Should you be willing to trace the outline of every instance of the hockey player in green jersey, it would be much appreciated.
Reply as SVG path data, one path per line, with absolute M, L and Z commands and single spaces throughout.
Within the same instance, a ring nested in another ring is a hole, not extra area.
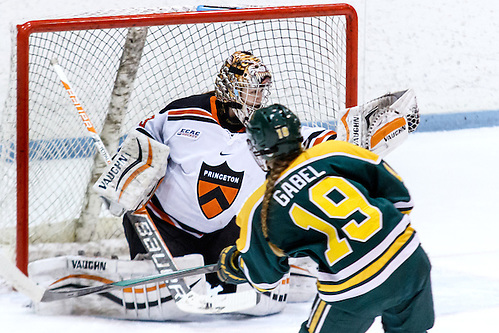
M 237 244 L 223 249 L 219 261 L 219 276 L 222 281 L 237 283 L 248 281 L 257 289 L 264 292 L 275 288 L 285 273 L 289 272 L 288 258 L 308 256 L 317 262 L 319 270 L 317 278 L 318 295 L 313 304 L 309 319 L 302 324 L 300 332 L 325 332 L 354 333 L 367 331 L 376 317 L 381 316 L 385 332 L 425 332 L 433 326 L 434 315 L 430 276 L 430 263 L 410 222 L 409 214 L 413 206 L 411 197 L 401 179 L 389 165 L 374 153 L 349 143 L 338 141 L 325 142 L 303 151 L 299 119 L 284 106 L 276 104 L 254 113 L 247 127 L 250 145 L 255 157 L 268 172 L 266 182 L 249 197 L 236 218 L 241 231 Z

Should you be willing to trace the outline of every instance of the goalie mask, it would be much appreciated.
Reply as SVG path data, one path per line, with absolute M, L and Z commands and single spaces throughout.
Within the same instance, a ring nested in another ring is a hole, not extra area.
M 217 99 L 227 104 L 237 117 L 242 124 L 246 124 L 255 110 L 265 105 L 270 94 L 271 80 L 272 76 L 270 72 L 260 59 L 256 57 L 249 52 L 237 51 L 226 60 L 215 80 L 215 91 Z
M 253 115 L 247 125 L 248 143 L 257 162 L 264 171 L 268 171 L 267 162 L 277 158 L 284 158 L 301 151 L 303 138 L 300 131 L 301 125 L 298 117 L 283 105 L 273 104 L 271 106 L 257 110 Z

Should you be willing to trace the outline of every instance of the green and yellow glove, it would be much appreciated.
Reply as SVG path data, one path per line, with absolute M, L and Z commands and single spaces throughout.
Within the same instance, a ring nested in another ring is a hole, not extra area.
M 247 280 L 244 274 L 239 265 L 239 255 L 240 253 L 235 245 L 227 247 L 223 249 L 219 257 L 218 265 L 219 269 L 217 272 L 218 278 L 223 282 L 234 284 L 239 284 L 247 282 Z

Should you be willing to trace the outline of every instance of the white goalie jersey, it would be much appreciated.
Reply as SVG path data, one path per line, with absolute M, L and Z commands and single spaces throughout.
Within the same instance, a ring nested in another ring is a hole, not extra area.
M 200 236 L 205 233 L 210 233 L 225 227 L 237 213 L 245 200 L 265 179 L 265 175 L 254 159 L 247 145 L 247 135 L 242 131 L 230 131 L 220 126 L 215 104 L 216 100 L 215 95 L 207 93 L 182 99 L 170 105 L 158 114 L 140 123 L 137 130 L 166 145 L 170 148 L 165 177 L 147 205 L 158 217 L 194 235 Z M 302 131 L 308 146 L 337 136 L 335 132 L 322 129 L 305 127 Z

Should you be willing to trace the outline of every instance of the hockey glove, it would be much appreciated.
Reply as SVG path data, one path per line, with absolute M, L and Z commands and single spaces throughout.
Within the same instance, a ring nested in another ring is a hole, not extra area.
M 362 105 L 347 109 L 339 112 L 339 116 L 337 130 L 337 140 L 346 141 L 367 149 L 383 157 L 407 139 L 408 134 L 414 131 L 417 127 L 419 123 L 419 112 L 415 95 L 412 89 L 388 94 Z
M 223 282 L 234 284 L 239 284 L 247 282 L 247 280 L 244 274 L 239 265 L 240 253 L 235 245 L 227 247 L 223 249 L 219 257 L 218 265 L 219 269 L 217 272 L 218 278 Z

